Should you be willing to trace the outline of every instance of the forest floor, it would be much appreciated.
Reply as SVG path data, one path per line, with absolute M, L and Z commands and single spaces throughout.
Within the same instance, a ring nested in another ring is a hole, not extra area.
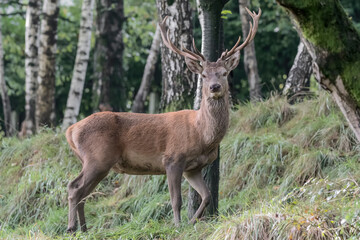
M 360 149 L 352 133 L 337 107 L 327 94 L 322 94 L 316 98 L 292 105 L 287 104 L 286 99 L 275 96 L 266 101 L 254 104 L 249 103 L 238 106 L 231 114 L 231 126 L 221 145 L 221 169 L 219 207 L 219 217 L 198 222 L 195 226 L 187 224 L 187 203 L 188 183 L 184 180 L 182 185 L 183 199 L 182 217 L 183 223 L 177 229 L 172 222 L 173 217 L 165 176 L 133 176 L 116 174 L 111 172 L 88 198 L 85 209 L 89 230 L 86 234 L 78 231 L 74 237 L 66 234 L 67 218 L 67 183 L 78 175 L 81 165 L 69 148 L 62 132 L 45 129 L 38 135 L 24 140 L 1 137 L 0 158 L 0 239 L 360 239 Z

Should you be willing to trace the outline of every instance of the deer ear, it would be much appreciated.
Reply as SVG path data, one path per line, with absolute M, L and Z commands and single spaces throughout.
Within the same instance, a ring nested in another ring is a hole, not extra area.
M 185 60 L 186 64 L 190 70 L 192 72 L 197 74 L 201 74 L 203 70 L 203 68 L 200 64 L 199 61 L 196 61 L 186 57 L 185 56 Z
M 239 63 L 240 57 L 240 51 L 235 52 L 233 55 L 231 55 L 225 62 L 225 67 L 229 72 L 236 68 Z

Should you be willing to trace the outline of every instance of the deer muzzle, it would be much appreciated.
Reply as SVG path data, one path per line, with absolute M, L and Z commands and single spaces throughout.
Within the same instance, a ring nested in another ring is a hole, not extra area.
M 213 84 L 210 86 L 210 91 L 211 93 L 215 93 L 220 92 L 221 88 L 221 85 L 217 83 Z

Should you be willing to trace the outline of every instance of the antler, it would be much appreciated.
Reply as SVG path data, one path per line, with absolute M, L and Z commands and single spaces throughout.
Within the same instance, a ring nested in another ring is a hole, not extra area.
M 165 23 L 168 17 L 167 15 L 160 24 L 159 24 L 162 38 L 165 45 L 170 49 L 178 54 L 196 61 L 204 62 L 206 59 L 200 51 L 196 48 L 194 38 L 193 41 L 193 46 L 195 53 L 189 50 L 182 46 L 183 51 L 179 49 L 170 41 L 169 34 L 169 30 L 166 31 Z M 230 51 L 227 50 L 223 52 L 219 60 L 226 60 L 236 52 L 239 51 L 249 44 L 254 38 L 257 32 L 259 19 L 262 13 L 260 7 L 258 14 L 252 12 L 247 8 L 245 8 L 248 13 L 252 19 L 254 24 L 250 23 L 250 29 L 248 35 L 243 43 L 239 46 L 241 38 L 240 36 L 238 40 L 234 46 Z
M 183 50 L 178 49 L 170 40 L 169 35 L 169 30 L 166 31 L 165 21 L 167 20 L 168 16 L 166 16 L 161 23 L 159 23 L 162 38 L 165 45 L 170 49 L 178 54 L 191 59 L 194 60 L 202 62 L 206 60 L 204 56 L 200 53 L 200 51 L 196 48 L 194 38 L 193 41 L 193 46 L 195 53 L 187 49 L 182 46 L 182 48 Z
M 258 27 L 258 22 L 262 12 L 260 8 L 258 13 L 257 15 L 254 11 L 252 12 L 247 8 L 245 8 L 248 13 L 251 17 L 254 23 L 253 26 L 251 22 L 249 22 L 250 26 L 250 29 L 248 35 L 243 43 L 239 46 L 241 37 L 239 37 L 238 41 L 230 51 L 227 51 L 223 52 L 220 58 L 222 60 L 224 60 L 228 58 L 236 52 L 239 51 L 249 44 L 254 38 L 256 34 Z

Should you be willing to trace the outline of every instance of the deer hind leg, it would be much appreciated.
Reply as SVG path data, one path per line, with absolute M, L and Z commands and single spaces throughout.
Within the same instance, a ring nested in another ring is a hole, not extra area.
M 201 169 L 200 171 L 194 172 L 186 172 L 185 171 L 184 176 L 191 186 L 198 192 L 202 199 L 202 201 L 198 209 L 191 220 L 190 221 L 191 224 L 194 224 L 196 221 L 198 219 L 203 215 L 205 208 L 210 202 L 211 198 L 211 196 L 210 192 L 203 179 L 201 172 Z
M 97 185 L 108 173 L 109 169 L 103 170 L 105 169 L 98 169 L 94 166 L 88 166 L 84 166 L 81 172 L 78 177 L 68 184 L 68 197 L 69 205 L 68 226 L 67 231 L 72 232 L 76 231 L 77 225 L 77 218 L 76 213 L 78 213 L 81 228 L 82 232 L 87 230 L 86 226 L 84 210 L 85 199 L 90 193 Z
M 176 226 L 179 226 L 180 224 L 181 219 L 180 212 L 182 204 L 181 189 L 181 182 L 183 170 L 183 164 L 181 163 L 172 163 L 167 166 L 166 167 L 166 172 L 171 202 L 174 215 L 174 221 Z

